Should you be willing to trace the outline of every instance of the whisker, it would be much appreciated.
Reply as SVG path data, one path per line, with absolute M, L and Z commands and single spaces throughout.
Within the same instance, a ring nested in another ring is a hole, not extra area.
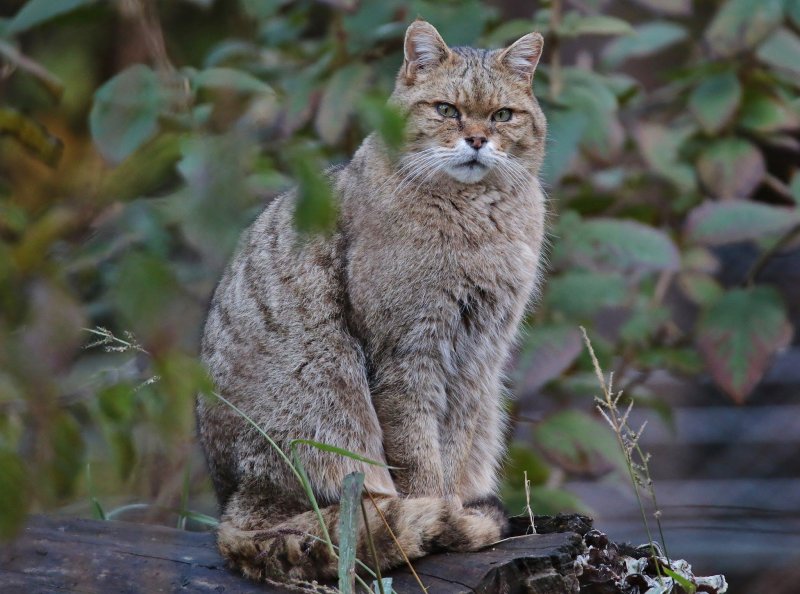
M 380 192 L 399 178 L 402 178 L 405 182 L 409 177 L 409 173 L 413 177 L 415 168 L 423 167 L 428 160 L 436 156 L 441 149 L 437 147 L 430 147 L 407 157 L 401 158 L 402 164 L 376 191 Z

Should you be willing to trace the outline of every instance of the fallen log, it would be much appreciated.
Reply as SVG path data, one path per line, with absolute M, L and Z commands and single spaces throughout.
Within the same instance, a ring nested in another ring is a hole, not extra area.
M 121 522 L 38 516 L 33 516 L 18 539 L 0 546 L 0 592 L 33 594 L 58 592 L 63 593 L 132 594 L 161 592 L 263 594 L 285 594 L 282 588 L 249 582 L 227 568 L 216 550 L 213 534 L 183 531 L 159 526 Z M 579 592 L 574 560 L 584 549 L 582 538 L 572 530 L 584 531 L 585 523 L 573 519 L 542 525 L 543 529 L 566 529 L 571 531 L 513 537 L 479 552 L 458 554 L 442 553 L 415 561 L 414 567 L 430 594 L 464 594 L 474 592 L 482 594 L 563 594 Z M 422 591 L 407 568 L 390 573 L 397 594 L 408 594 Z M 523 534 L 527 526 L 521 521 L 515 527 Z

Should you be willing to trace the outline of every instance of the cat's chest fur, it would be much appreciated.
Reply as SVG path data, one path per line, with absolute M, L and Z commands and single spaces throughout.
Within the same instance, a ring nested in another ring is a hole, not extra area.
M 425 343 L 438 344 L 444 365 L 457 374 L 456 363 L 498 343 L 507 343 L 514 331 L 537 278 L 545 206 L 537 184 L 516 193 L 480 186 L 470 188 L 434 187 L 421 188 L 403 195 L 374 195 L 358 209 L 351 227 L 347 261 L 347 274 L 352 314 L 369 350 L 378 356 L 412 348 Z

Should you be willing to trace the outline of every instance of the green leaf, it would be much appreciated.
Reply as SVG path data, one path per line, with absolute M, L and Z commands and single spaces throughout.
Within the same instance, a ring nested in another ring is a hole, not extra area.
M 571 108 L 573 112 L 578 113 L 587 120 L 587 125 L 583 127 L 580 142 L 581 147 L 597 160 L 613 161 L 617 155 L 624 139 L 624 133 L 618 119 L 618 104 L 616 96 L 609 87 L 605 79 L 579 68 L 571 67 L 564 69 L 564 87 L 558 98 L 559 102 Z M 558 144 L 558 137 L 554 140 Z
M 635 26 L 635 34 L 616 39 L 606 47 L 603 56 L 603 63 L 610 68 L 614 68 L 626 60 L 632 58 L 639 58 L 649 56 L 681 41 L 687 37 L 687 32 L 685 28 L 672 22 L 662 21 L 657 21 Z
M 66 14 L 86 5 L 92 4 L 97 0 L 28 0 L 14 17 L 10 21 L 7 25 L 5 31 L 7 35 L 15 35 L 55 18 Z
M 543 32 L 537 26 L 535 22 L 527 19 L 513 19 L 504 22 L 483 38 L 480 47 L 500 47 L 512 43 L 521 37 L 533 31 Z
M 689 108 L 697 119 L 704 131 L 710 134 L 714 134 L 724 128 L 732 119 L 740 103 L 742 95 L 742 88 L 735 71 L 728 71 L 707 77 L 695 88 L 689 98 Z
M 97 398 L 100 411 L 107 419 L 115 423 L 122 424 L 126 424 L 130 422 L 133 416 L 135 401 L 135 390 L 130 384 L 124 382 L 113 384 L 104 388 L 98 393 Z
M 158 403 L 159 407 L 154 413 L 159 416 L 153 421 L 160 426 L 167 439 L 171 439 L 174 435 L 185 435 L 190 432 L 194 418 L 190 409 L 198 394 L 210 394 L 214 389 L 213 383 L 209 377 L 206 368 L 199 359 L 182 352 L 176 350 L 158 356 L 154 361 L 154 371 L 158 378 L 158 385 L 164 395 Z M 155 345 L 163 349 L 163 345 Z
M 583 15 L 576 11 L 569 11 L 563 18 L 561 25 L 557 32 L 563 37 L 577 37 L 583 35 L 629 35 L 635 33 L 634 28 L 624 20 L 614 17 L 602 15 Z
M 564 489 L 547 487 L 542 485 L 535 485 L 530 488 L 530 505 L 534 515 L 554 515 L 558 513 L 573 512 L 594 515 L 590 509 L 575 495 Z M 514 481 L 502 483 L 500 495 L 504 505 L 512 515 L 526 515 L 527 502 L 523 482 L 515 478 Z
M 46 465 L 47 469 L 46 475 L 50 482 L 53 494 L 58 498 L 63 498 L 71 495 L 84 465 L 85 443 L 79 424 L 70 414 L 62 413 L 50 421 L 48 433 L 50 442 L 49 446 L 51 454 L 49 461 Z
M 746 93 L 739 120 L 739 125 L 743 128 L 758 132 L 772 132 L 797 129 L 800 125 L 800 115 L 797 109 L 788 104 L 780 98 L 763 93 L 753 92 Z
M 646 122 L 641 122 L 635 129 L 635 136 L 641 152 L 647 163 L 656 173 L 672 182 L 679 189 L 685 192 L 693 191 L 696 184 L 694 168 L 680 160 L 680 154 L 687 141 L 696 131 L 693 126 L 680 126 L 668 127 L 658 124 Z
M 800 76 L 800 37 L 788 29 L 781 28 L 767 39 L 758 49 L 756 53 L 759 59 L 763 62 L 777 69 L 786 71 L 790 76 Z
M 97 497 L 95 495 L 94 485 L 92 480 L 91 463 L 87 461 L 86 468 L 86 487 L 90 497 L 90 501 L 94 518 L 103 521 L 107 520 L 106 513 Z
M 749 197 L 755 189 L 762 181 L 766 172 L 766 165 L 760 150 L 750 142 L 740 138 L 731 138 L 719 139 L 706 146 L 699 155 L 697 161 L 697 167 L 700 179 L 713 196 L 725 199 L 744 199 Z
M 756 45 L 774 30 L 782 21 L 784 0 L 727 0 L 719 9 L 705 32 L 705 37 L 714 54 L 721 56 L 731 56 Z
M 139 340 L 146 346 L 155 345 L 162 349 L 177 341 L 182 315 L 186 314 L 182 291 L 173 272 L 161 258 L 134 250 L 123 257 L 116 270 L 117 274 L 109 295 L 111 303 L 125 325 L 123 327 L 132 329 Z
M 552 108 L 545 110 L 548 121 L 547 147 L 545 153 L 545 159 L 542 169 L 542 176 L 545 182 L 550 185 L 556 185 L 566 173 L 578 153 L 580 141 L 589 123 L 588 115 L 577 109 L 568 109 Z
M 800 0 L 786 0 L 785 10 L 787 17 L 791 19 L 795 25 L 795 26 L 800 27 Z
M 99 181 L 98 194 L 100 199 L 110 201 L 125 201 L 140 197 L 152 191 L 156 190 L 173 171 L 176 163 L 181 155 L 181 139 L 179 134 L 173 133 L 164 133 L 149 143 L 136 150 L 128 159 L 103 176 Z
M 203 67 L 208 68 L 219 67 L 226 64 L 246 63 L 258 59 L 258 46 L 250 42 L 239 39 L 224 39 L 207 52 L 203 61 Z
M 653 306 L 641 298 L 629 311 L 629 316 L 620 327 L 620 337 L 626 342 L 641 347 L 646 347 L 650 341 L 670 318 L 670 311 L 664 307 Z
M 295 439 L 290 442 L 290 448 L 294 449 L 296 445 L 306 445 L 327 452 L 333 453 L 368 464 L 385 468 L 394 468 L 382 462 L 373 460 L 362 455 L 345 449 L 312 440 L 302 439 Z
M 590 268 L 599 267 L 623 271 L 633 269 L 656 270 L 675 270 L 679 267 L 680 259 L 679 252 L 669 236 L 662 231 L 636 221 L 605 218 L 597 218 L 576 223 L 558 247 L 559 254 L 567 257 L 568 261 Z
M 692 12 L 692 0 L 633 0 L 638 4 L 662 14 L 666 14 L 674 16 L 689 16 Z
M 800 210 L 747 201 L 732 201 L 706 202 L 693 210 L 687 220 L 686 231 L 687 239 L 694 242 L 715 245 L 743 241 L 754 240 L 784 232 L 800 222 Z
M 404 31 L 399 29 L 395 17 L 397 6 L 395 1 L 386 1 L 382 2 L 361 3 L 357 10 L 344 15 L 341 20 L 348 52 L 352 55 L 356 55 L 374 48 L 381 39 L 387 33 L 398 40 L 402 39 Z M 354 4 L 356 4 L 356 0 L 348 0 Z
M 406 119 L 403 113 L 395 107 L 386 103 L 383 98 L 369 97 L 360 102 L 359 109 L 362 117 L 370 128 L 377 131 L 388 148 L 393 151 L 399 150 L 405 139 L 405 133 Z
M 27 486 L 26 466 L 17 454 L 7 450 L 0 449 L 0 539 L 9 539 L 13 537 L 22 529 L 30 503 Z
M 596 514 L 574 494 L 564 489 L 542 486 L 533 486 L 530 491 L 530 505 L 535 514 L 550 515 L 567 512 L 581 513 L 596 516 Z
M 545 300 L 549 307 L 558 310 L 571 317 L 578 318 L 587 318 L 606 307 L 623 305 L 627 292 L 627 288 L 624 280 L 621 275 L 595 272 L 571 271 L 550 280 L 548 284 Z
M 518 388 L 528 391 L 534 391 L 558 376 L 571 366 L 583 349 L 581 334 L 576 326 L 564 324 L 562 325 L 536 325 L 526 330 L 524 334 L 524 343 L 520 353 L 516 372 Z
M 700 272 L 682 272 L 678 277 L 678 285 L 686 297 L 698 305 L 707 307 L 718 301 L 724 292 L 724 290 L 717 280 L 713 276 Z
M 0 137 L 8 135 L 13 138 L 44 163 L 54 167 L 60 160 L 63 150 L 63 143 L 57 138 L 53 136 L 39 123 L 10 108 L 0 107 Z
M 735 289 L 728 292 L 701 316 L 697 329 L 697 344 L 711 374 L 717 384 L 738 403 L 742 403 L 767 371 L 773 355 L 790 343 L 793 332 L 780 295 L 774 288 L 763 286 L 757 286 L 749 289 Z
M 542 457 L 526 443 L 517 441 L 510 446 L 504 467 L 505 480 L 511 484 L 518 484 L 523 485 L 524 481 L 525 473 L 532 485 L 542 485 L 546 483 L 550 475 L 550 468 Z
M 377 580 L 373 580 L 372 587 L 373 585 L 373 594 L 390 594 L 394 592 L 392 586 L 393 582 L 393 578 L 389 577 L 383 577 L 380 581 L 380 585 Z
M 195 87 L 202 88 L 220 88 L 239 92 L 252 93 L 264 93 L 275 94 L 270 86 L 264 82 L 248 73 L 240 70 L 224 67 L 215 67 L 196 72 L 191 78 L 192 83 Z
M 101 520 L 103 521 L 107 519 L 105 512 L 102 507 L 99 501 L 95 496 L 90 498 L 92 509 L 94 519 Z
M 185 188 L 174 197 L 170 205 L 183 235 L 189 244 L 203 256 L 205 261 L 215 270 L 221 270 L 234 250 L 240 234 L 247 221 L 247 207 L 255 203 L 255 198 L 246 186 L 246 177 L 253 159 L 252 146 L 243 141 L 240 134 L 230 133 L 212 136 L 199 134 L 187 135 L 181 144 L 182 158 L 178 165 L 178 170 L 186 183 Z M 208 237 L 214 237 L 214 242 L 209 242 Z
M 530 506 L 534 515 L 554 515 L 558 513 L 572 512 L 593 515 L 592 511 L 576 496 L 565 489 L 553 488 L 542 485 L 533 485 L 530 489 Z M 528 503 L 522 479 L 520 474 L 520 478 L 515 477 L 511 480 L 507 480 L 502 484 L 500 495 L 504 505 L 511 515 L 527 515 L 526 507 Z
M 674 571 L 668 567 L 662 565 L 661 568 L 666 574 L 669 577 L 679 584 L 686 594 L 695 594 L 697 590 L 697 586 L 690 581 L 682 575 Z
M 211 516 L 202 513 L 189 510 L 182 510 L 181 512 L 186 518 L 205 526 L 216 528 L 219 524 L 219 520 Z
M 656 347 L 638 353 L 638 359 L 641 364 L 655 370 L 667 369 L 688 376 L 695 376 L 702 372 L 703 365 L 694 348 L 682 348 Z M 652 405 L 663 417 L 665 413 L 672 413 L 672 408 L 664 409 L 659 408 L 665 404 L 662 399 L 654 400 Z M 638 396 L 637 402 L 641 400 Z
M 117 163 L 122 161 L 155 135 L 159 129 L 158 120 L 164 101 L 158 78 L 155 72 L 147 66 L 138 64 L 128 68 L 108 81 L 96 91 L 90 115 L 90 128 L 92 136 L 102 155 L 112 162 Z
M 275 15 L 283 5 L 287 4 L 288 0 L 239 0 L 239 3 L 246 14 L 255 19 L 260 20 L 266 20 Z
M 443 2 L 439 0 L 413 0 L 409 3 L 398 3 L 411 15 L 422 17 L 433 25 L 450 46 L 472 45 L 484 29 L 487 21 L 498 19 L 496 11 L 480 0 L 461 0 L 457 2 Z M 372 6 L 380 3 L 368 3 Z M 469 14 L 469 18 L 464 17 Z
M 339 529 L 339 540 L 338 581 L 339 591 L 343 594 L 355 594 L 355 569 L 356 553 L 358 545 L 358 534 L 361 512 L 361 501 L 364 478 L 364 474 L 359 472 L 349 474 L 345 477 L 340 500 Z
M 610 464 L 622 473 L 626 470 L 625 460 L 615 436 L 611 429 L 602 422 L 578 410 L 564 410 L 551 415 L 534 428 L 534 439 L 545 452 L 567 470 L 575 472 L 596 472 L 605 465 Z
M 137 459 L 137 452 L 134 444 L 132 432 L 129 429 L 110 426 L 105 433 L 111 452 L 116 472 L 120 479 L 124 481 L 130 477 Z
M 335 228 L 338 215 L 338 204 L 332 190 L 330 181 L 320 170 L 316 159 L 307 151 L 299 151 L 293 155 L 291 165 L 294 174 L 298 181 L 297 198 L 294 215 L 295 228 L 302 233 L 329 233 Z
M 366 89 L 371 70 L 366 64 L 354 63 L 337 70 L 325 86 L 315 121 L 315 127 L 320 137 L 329 145 L 335 145 L 340 139 L 347 127 L 350 117 L 355 113 L 359 100 Z

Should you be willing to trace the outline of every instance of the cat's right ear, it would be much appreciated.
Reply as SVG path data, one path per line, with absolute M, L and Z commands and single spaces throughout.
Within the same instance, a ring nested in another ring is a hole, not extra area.
M 436 29 L 428 22 L 421 20 L 416 20 L 407 28 L 404 44 L 404 71 L 407 81 L 411 82 L 418 71 L 432 68 L 444 62 L 450 56 L 450 50 Z

